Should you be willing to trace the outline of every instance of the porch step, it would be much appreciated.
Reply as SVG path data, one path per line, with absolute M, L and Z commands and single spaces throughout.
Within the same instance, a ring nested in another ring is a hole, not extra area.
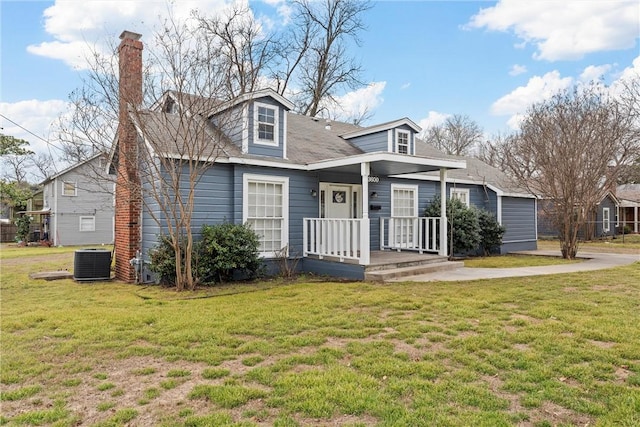
M 365 271 L 365 280 L 370 281 L 384 282 L 393 279 L 410 276 L 425 274 L 442 271 L 454 270 L 464 266 L 464 262 L 460 261 L 443 261 L 440 259 L 433 261 L 416 265 L 392 268 L 369 271 L 370 270 Z

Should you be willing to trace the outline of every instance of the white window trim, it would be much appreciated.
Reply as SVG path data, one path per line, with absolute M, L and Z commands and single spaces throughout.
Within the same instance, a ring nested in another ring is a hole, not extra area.
M 94 216 L 80 216 L 79 219 L 79 232 L 95 232 L 95 223 L 96 217 Z M 90 230 L 83 230 L 82 227 L 83 220 L 87 220 L 88 219 L 92 220 L 92 226 Z
M 276 147 L 279 146 L 279 107 L 269 104 L 256 102 L 254 104 L 254 115 L 253 119 L 254 123 L 254 143 L 258 145 L 263 145 Z M 274 110 L 274 137 L 273 141 L 270 140 L 260 139 L 258 130 L 259 128 L 258 111 L 260 107 L 266 108 Z
M 395 206 L 395 202 L 394 195 L 395 190 L 413 190 L 414 196 L 414 210 L 413 217 L 418 217 L 418 189 L 418 185 L 391 184 L 391 216 L 394 217 Z
M 62 182 L 61 195 L 67 197 L 72 197 L 77 196 L 77 182 L 73 181 L 65 181 L 63 180 Z M 74 186 L 74 194 L 65 194 L 65 184 L 69 183 L 67 184 L 73 184 Z
M 455 198 L 452 196 L 456 193 L 462 193 L 466 194 L 466 201 L 465 205 L 470 208 L 470 190 L 465 188 L 457 188 L 451 187 L 450 190 L 449 194 L 449 198 L 451 199 Z
M 397 129 L 396 132 L 395 144 L 395 148 L 394 152 L 400 154 L 406 154 L 404 153 L 400 153 L 399 150 L 399 138 L 400 134 L 405 134 L 407 137 L 407 151 L 406 155 L 408 155 L 412 154 L 411 134 L 410 132 L 405 130 Z
M 283 185 L 283 196 L 282 200 L 283 206 L 283 225 L 281 233 L 281 243 L 283 247 L 288 246 L 289 214 L 289 177 L 276 176 L 252 174 L 245 173 L 243 176 L 243 205 L 242 207 L 243 223 L 247 223 L 248 219 L 248 192 L 249 182 L 261 182 L 281 184 Z M 274 258 L 278 255 L 275 253 L 261 253 L 262 258 Z
M 611 224 L 610 209 L 611 208 L 606 207 L 604 208 L 603 209 L 603 224 L 602 226 L 603 232 L 609 232 L 611 229 L 610 222 Z M 606 215 L 605 214 L 606 211 Z M 605 219 L 606 216 L 606 220 Z

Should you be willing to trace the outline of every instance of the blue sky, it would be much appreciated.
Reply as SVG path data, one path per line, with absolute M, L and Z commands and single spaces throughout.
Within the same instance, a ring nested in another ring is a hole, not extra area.
M 502 0 L 496 1 L 377 1 L 364 17 L 367 29 L 361 33 L 361 45 L 352 50 L 365 71 L 363 77 L 369 86 L 355 92 L 342 94 L 342 105 L 347 110 L 366 105 L 373 114 L 367 125 L 408 117 L 424 128 L 454 114 L 465 114 L 478 123 L 488 135 L 517 128 L 517 118 L 533 102 L 541 101 L 559 90 L 580 82 L 599 78 L 610 84 L 632 70 L 640 73 L 640 2 L 633 0 L 583 1 Z M 12 1 L 0 0 L 1 52 L 0 113 L 55 145 L 50 124 L 67 109 L 68 94 L 81 84 L 83 48 L 109 37 L 116 38 L 124 28 L 148 34 L 153 21 L 170 7 L 164 1 L 128 0 Z M 256 17 L 281 25 L 287 4 L 280 0 L 250 1 Z M 186 16 L 194 5 L 210 13 L 223 7 L 223 0 L 182 0 L 171 3 L 178 16 Z M 36 151 L 46 150 L 46 144 L 0 116 L 1 132 L 29 140 Z

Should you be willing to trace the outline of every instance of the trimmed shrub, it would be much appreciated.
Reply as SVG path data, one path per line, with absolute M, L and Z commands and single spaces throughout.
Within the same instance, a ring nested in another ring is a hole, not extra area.
M 465 254 L 477 249 L 480 242 L 480 228 L 477 215 L 475 209 L 470 208 L 457 199 L 447 199 L 447 210 L 448 230 L 450 243 L 452 238 L 452 246 L 450 249 L 453 254 Z M 440 217 L 440 197 L 436 196 L 425 210 L 425 216 L 430 217 Z
M 195 242 L 192 257 L 192 270 L 197 283 L 210 283 L 228 281 L 232 280 L 236 277 L 247 279 L 255 278 L 262 273 L 263 263 L 259 256 L 259 239 L 256 233 L 247 225 L 224 223 L 213 225 L 203 225 L 199 240 Z M 150 252 L 151 270 L 158 275 L 161 283 L 167 285 L 175 284 L 175 253 L 169 236 L 161 235 L 158 242 Z M 184 245 L 182 245 L 183 256 L 181 261 L 184 266 Z
M 239 274 L 245 278 L 254 278 L 258 276 L 263 265 L 262 261 L 259 256 L 259 237 L 248 224 L 221 223 L 212 226 L 204 225 L 201 232 L 201 239 L 197 245 L 197 270 L 200 280 L 204 282 L 227 281 L 232 280 L 235 274 Z
M 489 255 L 493 251 L 499 248 L 502 243 L 502 238 L 506 230 L 504 226 L 500 225 L 494 215 L 485 209 L 476 208 L 476 216 L 477 214 L 480 230 L 480 249 L 485 256 Z
M 151 264 L 149 269 L 157 275 L 161 284 L 166 285 L 171 285 L 175 284 L 176 272 L 175 270 L 176 266 L 175 251 L 170 237 L 166 235 L 160 235 L 158 238 L 158 242 L 149 252 Z M 184 266 L 184 251 L 185 245 L 183 244 L 182 249 L 183 256 L 181 261 Z

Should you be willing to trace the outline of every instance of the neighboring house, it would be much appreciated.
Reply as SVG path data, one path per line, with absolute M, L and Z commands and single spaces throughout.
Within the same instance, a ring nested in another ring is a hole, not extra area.
M 583 240 L 590 240 L 609 236 L 614 236 L 619 232 L 616 228 L 619 202 L 615 195 L 611 192 L 607 192 L 597 205 L 587 214 L 587 222 L 578 232 L 578 237 Z M 544 209 L 545 206 L 550 206 L 550 201 L 541 199 L 538 203 L 538 235 L 546 237 L 558 237 L 559 233 L 552 221 L 552 219 L 547 216 L 550 209 Z
M 489 209 L 507 229 L 501 252 L 536 248 L 536 200 L 510 184 L 501 172 L 475 159 L 445 155 L 416 137 L 421 128 L 407 118 L 367 127 L 327 121 L 291 113 L 292 103 L 272 90 L 262 90 L 241 96 L 220 110 L 203 117 L 205 125 L 212 130 L 217 124 L 217 116 L 224 113 L 239 119 L 223 129 L 229 142 L 223 148 L 214 165 L 204 173 L 197 185 L 192 227 L 195 232 L 203 225 L 222 222 L 249 223 L 260 237 L 260 252 L 266 260 L 276 257 L 276 252 L 286 247 L 289 257 L 300 257 L 299 269 L 309 272 L 362 279 L 373 252 L 386 250 L 447 255 L 447 239 L 435 239 L 447 235 L 443 218 L 423 218 L 423 211 L 436 195 L 459 198 L 465 203 Z M 125 182 L 119 181 L 116 192 L 116 277 L 130 281 L 135 278 L 129 261 L 139 251 L 145 259 L 163 230 L 151 218 L 151 214 L 162 217 L 151 198 L 138 209 Z M 172 122 L 172 112 L 181 107 L 181 96 L 167 92 L 164 104 L 143 115 L 120 122 L 114 160 L 133 150 L 138 141 L 153 139 L 156 147 L 168 147 L 180 140 L 180 135 L 167 135 L 167 129 L 159 124 Z M 120 48 L 121 88 L 140 85 L 142 43 L 136 34 L 124 32 Z M 156 156 L 179 158 L 178 152 L 163 148 Z M 128 96 L 141 101 L 141 88 L 140 93 Z M 212 139 L 200 143 L 214 144 Z M 119 179 L 127 174 L 119 171 Z
M 627 227 L 627 229 L 634 233 L 640 233 L 640 184 L 625 184 L 623 185 L 619 185 L 616 189 L 616 196 L 619 201 L 619 208 L 617 225 L 622 228 Z
M 74 165 L 51 177 L 43 182 L 43 207 L 41 211 L 32 211 L 31 214 L 39 214 L 43 216 L 40 239 L 48 240 L 55 246 L 110 244 L 114 241 L 114 211 L 113 182 L 109 180 L 106 171 L 104 154 L 97 154 L 87 160 Z

